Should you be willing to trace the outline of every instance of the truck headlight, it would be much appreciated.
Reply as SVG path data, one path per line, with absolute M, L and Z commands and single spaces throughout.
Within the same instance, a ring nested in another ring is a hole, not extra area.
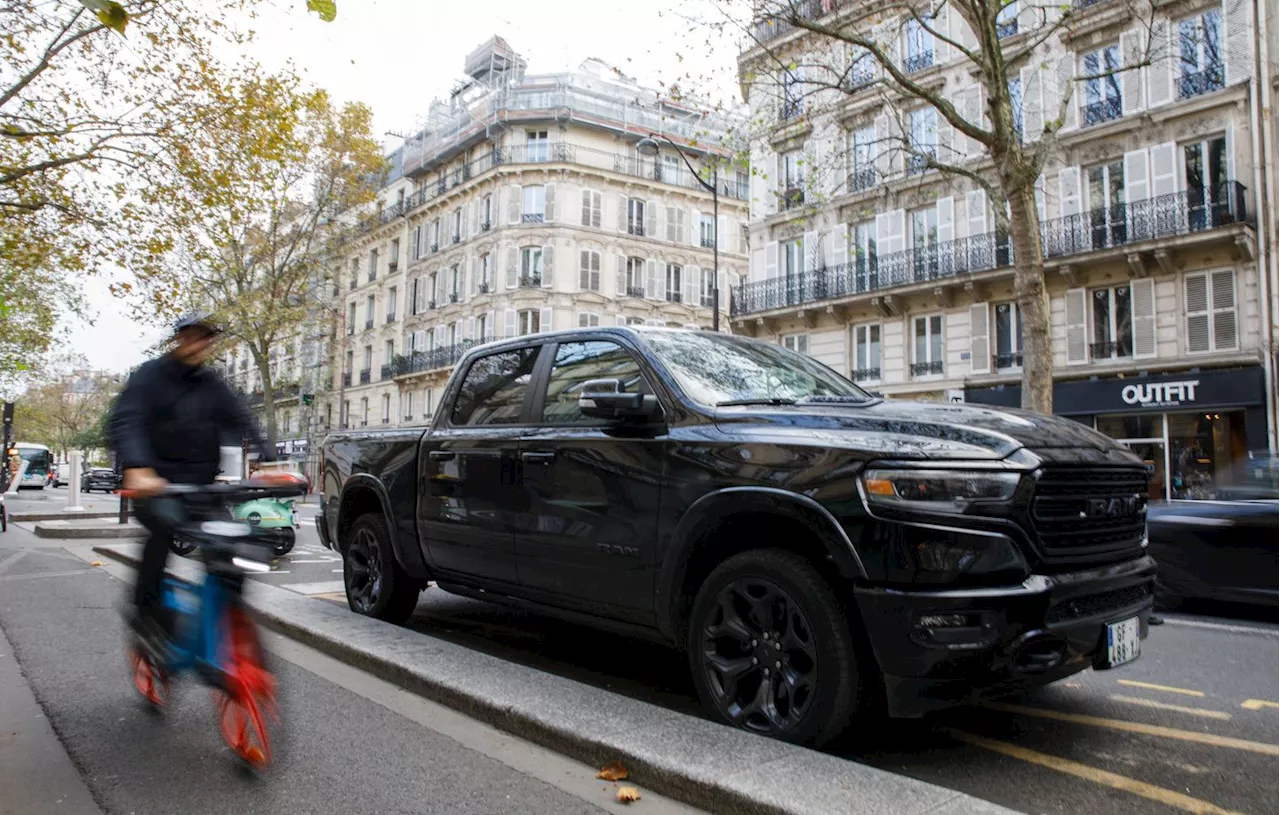
M 1015 472 L 966 470 L 869 469 L 863 473 L 862 480 L 867 500 L 872 504 L 900 509 L 961 515 L 976 504 L 1006 504 L 1013 498 L 1021 476 Z

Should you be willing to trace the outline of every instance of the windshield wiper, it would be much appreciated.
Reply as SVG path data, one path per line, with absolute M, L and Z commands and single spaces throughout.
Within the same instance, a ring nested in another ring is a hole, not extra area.
M 771 398 L 749 398 L 723 401 L 716 403 L 716 407 L 737 406 L 770 405 L 773 406 L 784 406 L 796 404 L 796 400 L 792 399 L 775 397 Z
M 807 396 L 798 400 L 798 404 L 862 404 L 874 401 L 874 397 L 854 395 L 823 395 L 819 396 Z

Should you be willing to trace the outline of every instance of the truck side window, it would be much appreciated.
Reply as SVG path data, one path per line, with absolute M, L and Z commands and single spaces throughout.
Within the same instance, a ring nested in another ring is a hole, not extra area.
M 629 351 L 612 341 L 587 341 L 583 342 L 566 342 L 559 345 L 549 378 L 541 422 L 549 424 L 600 424 L 598 420 L 583 416 L 578 407 L 578 399 L 584 382 L 600 379 L 616 379 L 623 383 L 625 392 L 650 392 L 638 364 Z
M 532 372 L 540 347 L 530 347 L 492 354 L 476 359 L 469 368 L 459 390 L 451 415 L 451 422 L 456 425 L 516 424 L 520 421 L 521 409 L 532 378 Z

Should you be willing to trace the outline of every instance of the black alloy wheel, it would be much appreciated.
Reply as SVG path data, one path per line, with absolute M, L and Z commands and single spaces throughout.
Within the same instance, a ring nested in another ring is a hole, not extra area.
M 380 598 L 382 587 L 382 566 L 379 548 L 371 530 L 365 526 L 354 530 L 346 553 L 344 574 L 349 604 L 353 611 L 370 616 Z
M 415 610 L 420 588 L 399 564 L 391 547 L 386 525 L 381 516 L 370 514 L 359 517 L 351 527 L 344 550 L 344 583 L 349 606 L 356 613 L 399 624 L 406 622 Z
M 756 550 L 735 555 L 713 571 L 701 587 L 693 607 L 688 638 L 689 658 L 702 702 L 725 723 L 760 734 L 804 744 L 821 745 L 843 731 L 857 702 L 859 685 L 851 631 L 830 587 L 803 557 L 781 550 Z

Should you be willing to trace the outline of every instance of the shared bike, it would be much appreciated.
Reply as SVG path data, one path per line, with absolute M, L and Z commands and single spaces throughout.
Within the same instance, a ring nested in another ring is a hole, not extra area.
M 222 736 L 238 757 L 251 767 L 259 770 L 269 765 L 272 752 L 267 722 L 280 720 L 275 698 L 275 679 L 266 666 L 257 630 L 241 597 L 245 571 L 268 571 L 275 537 L 242 520 L 229 520 L 227 506 L 255 500 L 279 499 L 304 493 L 306 481 L 292 473 L 270 473 L 237 484 L 169 485 L 155 498 L 179 501 L 186 519 L 179 528 L 182 538 L 193 543 L 204 563 L 204 579 L 195 585 L 166 576 L 162 584 L 162 604 L 173 620 L 173 638 L 159 649 L 135 641 L 129 653 L 135 686 L 152 708 L 162 709 L 169 700 L 171 681 L 188 671 L 213 688 Z

